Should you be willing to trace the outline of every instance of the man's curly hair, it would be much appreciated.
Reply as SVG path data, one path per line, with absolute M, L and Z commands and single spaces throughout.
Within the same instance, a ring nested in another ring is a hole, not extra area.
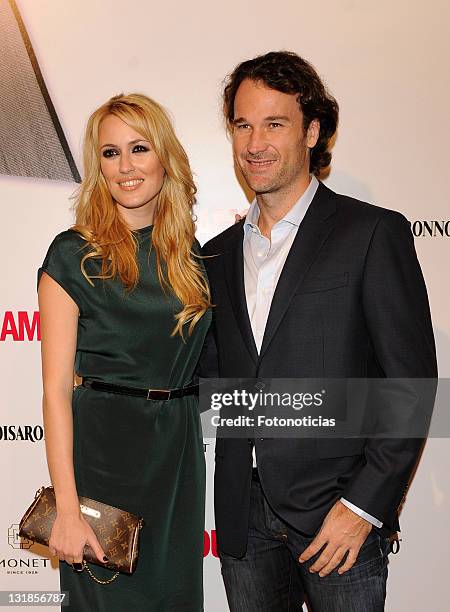
M 229 130 L 233 127 L 235 97 L 240 84 L 246 79 L 250 79 L 256 82 L 261 81 L 268 87 L 289 94 L 297 94 L 297 100 L 303 115 L 303 127 L 306 132 L 312 120 L 317 119 L 320 123 L 320 131 L 318 140 L 310 155 L 310 172 L 318 176 L 331 162 L 330 141 L 336 131 L 338 122 L 338 103 L 325 87 L 313 66 L 294 52 L 282 51 L 278 52 L 270 52 L 239 64 L 225 80 L 225 85 L 223 95 L 223 109 Z

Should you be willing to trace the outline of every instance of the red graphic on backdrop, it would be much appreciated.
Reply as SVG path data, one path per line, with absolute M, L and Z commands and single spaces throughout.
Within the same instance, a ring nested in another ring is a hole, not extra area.
M 21 311 L 16 312 L 10 311 L 5 311 L 1 328 L 0 341 L 4 341 L 8 339 L 15 341 L 41 341 L 40 328 L 40 320 L 38 311 L 33 312 Z
M 204 557 L 211 553 L 214 557 L 218 557 L 217 547 L 216 534 L 216 530 L 211 530 L 210 534 L 206 531 L 204 531 Z

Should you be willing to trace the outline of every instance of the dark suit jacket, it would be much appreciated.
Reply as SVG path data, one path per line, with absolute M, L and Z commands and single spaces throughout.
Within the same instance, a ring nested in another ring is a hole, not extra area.
M 211 287 L 214 306 L 212 329 L 205 346 L 199 369 L 200 376 L 300 378 L 317 377 L 342 378 L 386 377 L 433 378 L 437 376 L 435 348 L 427 295 L 408 222 L 401 214 L 336 194 L 321 183 L 301 224 L 281 274 L 273 299 L 260 354 L 256 350 L 246 305 L 243 271 L 243 220 L 206 243 L 202 251 Z M 255 443 L 260 477 L 266 497 L 276 513 L 304 534 L 315 534 L 332 505 L 342 496 L 381 521 L 393 532 L 398 528 L 397 513 L 424 441 L 420 439 L 326 439 L 322 438 L 284 439 L 256 439 Z M 246 550 L 252 459 L 248 439 L 218 439 L 216 443 L 215 497 L 216 526 L 219 550 L 235 556 L 243 556 Z

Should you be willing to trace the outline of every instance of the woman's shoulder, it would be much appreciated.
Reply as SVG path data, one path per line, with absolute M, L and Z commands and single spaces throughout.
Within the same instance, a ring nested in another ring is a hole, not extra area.
M 49 247 L 47 253 L 41 266 L 38 271 L 38 286 L 43 272 L 44 272 L 54 279 L 72 298 L 82 312 L 84 301 L 84 294 L 86 282 L 81 270 L 81 260 L 86 252 L 85 248 L 90 243 L 79 233 L 71 228 L 56 235 Z
M 55 236 L 49 247 L 48 252 L 64 258 L 71 258 L 75 255 L 84 253 L 85 248 L 89 246 L 88 241 L 77 231 L 71 228 L 62 232 L 61 232 Z
M 53 239 L 52 244 L 61 244 L 69 246 L 69 245 L 84 246 L 88 244 L 86 239 L 82 235 L 81 233 L 73 228 L 70 228 L 57 234 Z

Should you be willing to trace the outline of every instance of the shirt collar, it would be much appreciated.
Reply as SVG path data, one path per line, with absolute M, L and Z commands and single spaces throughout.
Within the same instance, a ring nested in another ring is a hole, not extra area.
M 312 174 L 310 182 L 306 190 L 294 205 L 282 219 L 277 223 L 287 222 L 297 227 L 299 226 L 304 217 L 308 208 L 314 197 L 320 182 Z M 260 212 L 256 199 L 254 199 L 247 213 L 244 225 L 244 231 L 246 232 L 251 228 L 256 229 Z

